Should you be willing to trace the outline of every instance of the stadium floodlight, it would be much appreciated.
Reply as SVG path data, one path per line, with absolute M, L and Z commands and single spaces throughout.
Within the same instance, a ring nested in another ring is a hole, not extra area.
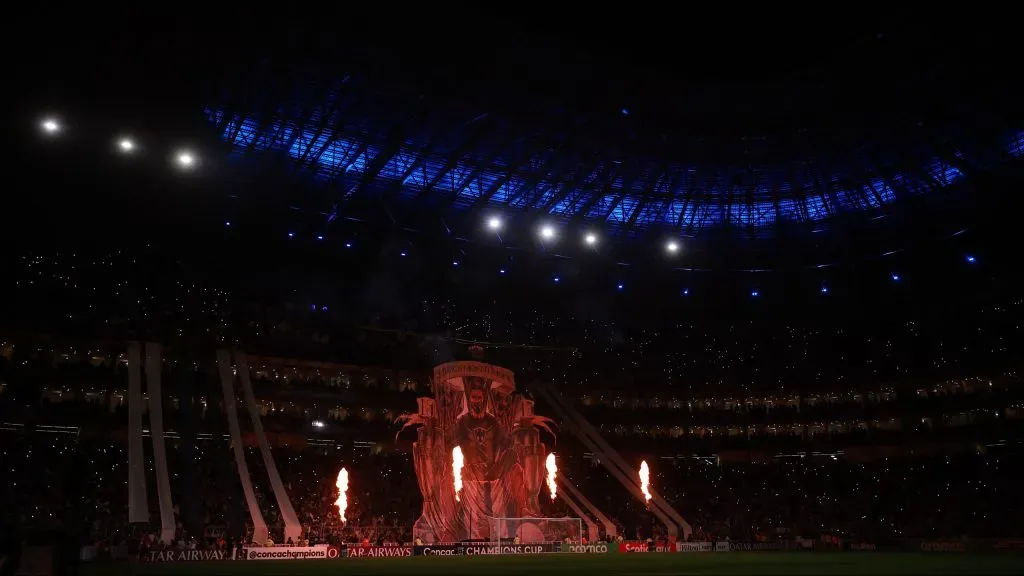
M 592 233 L 587 233 L 584 237 L 584 241 L 586 245 L 590 246 L 594 246 L 598 243 L 598 238 L 596 234 L 591 232 Z
M 550 225 L 545 225 L 540 228 L 540 235 L 542 239 L 547 240 L 551 240 L 555 238 L 556 234 L 555 228 Z
M 61 125 L 56 119 L 51 117 L 47 117 L 40 122 L 40 126 L 43 131 L 48 134 L 54 134 L 58 133 L 61 129 Z
M 490 230 L 497 231 L 501 229 L 503 225 L 501 218 L 495 216 L 488 219 L 487 225 Z
M 666 251 L 671 254 L 675 254 L 679 251 L 680 247 L 679 243 L 675 241 L 668 241 L 665 246 Z
M 195 164 L 196 160 L 195 156 L 191 152 L 187 151 L 180 151 L 177 155 L 176 160 L 178 164 L 181 168 L 186 169 L 192 168 Z
M 123 153 L 130 153 L 134 151 L 135 145 L 134 141 L 129 138 L 125 137 L 118 140 L 118 146 L 119 150 Z

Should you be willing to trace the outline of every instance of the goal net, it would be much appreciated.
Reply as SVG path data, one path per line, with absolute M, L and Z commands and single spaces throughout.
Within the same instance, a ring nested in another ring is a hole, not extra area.
M 582 534 L 582 519 L 565 517 L 563 518 L 489 518 L 489 540 L 503 544 L 514 542 L 517 538 L 520 544 L 533 544 L 551 542 L 563 542 L 567 539 L 573 543 L 580 543 Z

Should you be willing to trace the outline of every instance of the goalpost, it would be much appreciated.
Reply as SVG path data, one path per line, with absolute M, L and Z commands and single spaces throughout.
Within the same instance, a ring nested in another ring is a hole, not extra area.
M 560 518 L 537 517 L 531 518 L 491 518 L 487 519 L 489 524 L 489 540 L 501 544 L 513 543 L 517 537 L 520 544 L 536 544 L 556 542 L 563 542 L 568 538 L 571 543 L 580 543 L 583 533 L 581 519 L 568 517 Z

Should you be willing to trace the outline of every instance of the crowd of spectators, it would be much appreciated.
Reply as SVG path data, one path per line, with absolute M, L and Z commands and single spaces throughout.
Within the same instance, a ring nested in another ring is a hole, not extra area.
M 817 539 L 824 535 L 865 542 L 889 543 L 908 538 L 912 539 L 1023 537 L 1024 503 L 1017 487 L 1024 481 L 1024 444 L 1007 444 L 964 453 L 923 455 L 858 462 L 844 455 L 793 455 L 756 463 L 724 463 L 712 458 L 681 457 L 652 459 L 652 486 L 692 524 L 696 539 L 727 539 L 748 541 L 785 536 Z M 584 459 L 562 457 L 562 465 L 587 495 L 625 530 L 627 537 L 663 533 L 655 517 L 637 500 L 624 497 L 625 491 L 604 469 Z
M 916 426 L 853 445 L 830 452 L 784 453 L 757 434 L 736 435 L 731 450 L 693 455 L 683 443 L 674 451 L 669 435 L 645 446 L 644 435 L 608 435 L 628 459 L 652 463 L 654 485 L 693 525 L 699 537 L 745 539 L 789 535 L 808 537 L 832 534 L 869 541 L 952 536 L 1017 536 L 1023 506 L 1015 486 L 1024 480 L 1015 426 L 996 430 L 1012 434 L 1000 439 L 980 434 L 978 427 L 959 427 L 960 436 L 920 435 Z M 73 526 L 89 541 L 100 545 L 131 540 L 151 546 L 159 513 L 156 494 L 149 499 L 153 524 L 129 526 L 126 517 L 127 450 L 124 440 L 125 408 L 117 387 L 123 384 L 117 361 L 39 372 L 29 360 L 18 370 L 5 370 L 4 405 L 3 482 L 9 518 L 24 527 Z M 272 451 L 308 542 L 408 542 L 421 502 L 407 444 L 392 442 L 396 428 L 388 418 L 336 417 L 310 428 L 308 403 L 298 398 L 289 401 L 293 415 L 278 415 L 273 401 L 263 403 L 267 429 L 291 430 L 298 443 L 277 442 Z M 721 401 L 708 399 L 686 405 L 648 401 L 578 402 L 590 420 L 630 423 L 630 418 L 649 417 L 649 426 L 669 427 L 730 421 L 767 426 L 831 417 L 852 419 L 882 412 L 936 418 L 949 411 L 997 409 L 997 420 L 1017 423 L 1018 391 L 1012 378 L 941 385 L 902 399 L 896 390 L 839 398 L 806 397 L 795 404 L 761 398 Z M 187 402 L 169 393 L 167 446 L 178 541 L 184 546 L 226 546 L 252 535 L 217 401 Z M 661 534 L 662 529 L 648 509 L 630 499 L 605 470 L 585 457 L 586 449 L 564 433 L 556 443 L 561 468 L 630 537 Z M 261 509 L 275 542 L 283 543 L 283 523 L 258 450 L 245 449 Z M 351 475 L 347 523 L 341 524 L 336 505 L 335 478 L 343 465 Z M 188 407 L 196 411 L 198 431 L 187 459 L 187 435 L 174 431 L 189 419 L 180 413 Z M 27 411 L 15 410 L 33 388 L 38 395 Z M 32 388 L 15 381 L 27 378 L 43 379 L 49 384 Z M 153 492 L 152 454 L 147 441 L 146 459 Z M 552 517 L 570 513 L 557 504 L 549 506 Z M 199 521 L 189 522 L 189 507 L 199 508 Z M 86 388 L 62 387 L 79 378 Z M 392 393 L 414 397 L 416 389 Z M 314 390 L 326 384 L 305 380 Z M 96 382 L 94 369 L 109 380 Z M 341 428 L 356 433 L 332 436 Z M 372 386 L 362 388 L 362 394 L 374 394 Z M 273 381 L 260 380 L 264 390 Z
M 695 539 L 761 540 L 782 537 L 815 538 L 830 536 L 863 542 L 892 543 L 905 539 L 1022 537 L 1024 503 L 1018 487 L 1024 480 L 1024 445 L 1009 442 L 955 454 L 938 453 L 857 461 L 842 453 L 777 456 L 765 462 L 721 462 L 714 458 L 664 457 L 651 460 L 653 486 L 692 524 Z M 7 430 L 3 432 L 3 500 L 8 521 L 24 530 L 73 529 L 85 541 L 102 550 L 118 546 L 157 548 L 159 508 L 155 497 L 150 497 L 150 524 L 127 524 L 126 448 L 121 441 L 88 437 L 85 433 L 32 432 Z M 304 542 L 337 544 L 364 542 L 387 544 L 410 542 L 412 525 L 420 511 L 421 501 L 409 455 L 400 452 L 356 454 L 338 447 L 275 448 L 274 457 L 302 526 Z M 248 519 L 233 533 L 217 474 L 204 472 L 200 494 L 182 492 L 177 442 L 168 441 L 176 524 L 174 547 L 229 548 L 252 537 Z M 560 467 L 616 525 L 625 539 L 656 537 L 665 533 L 650 510 L 634 499 L 603 469 L 565 442 L 559 457 Z M 273 542 L 285 544 L 282 521 L 257 453 L 250 449 L 248 461 Z M 338 495 L 334 482 L 341 465 L 350 471 L 348 522 L 342 525 L 335 502 Z M 203 509 L 202 533 L 190 533 L 180 512 L 196 499 Z M 556 516 L 571 513 L 558 502 L 545 505 L 545 513 Z M 211 455 L 208 440 L 202 442 L 200 464 Z
M 146 279 L 160 259 L 130 265 L 131 254 L 112 253 L 101 256 L 35 254 L 16 261 L 13 277 L 25 302 L 49 301 L 56 308 L 25 306 L 55 320 L 46 326 L 67 330 L 68 340 L 26 331 L 0 339 L 0 407 L 5 515 L 12 524 L 36 528 L 57 525 L 72 528 L 94 542 L 145 541 L 157 526 L 128 526 L 126 515 L 126 341 L 140 325 L 166 345 L 163 407 L 178 541 L 203 547 L 244 540 L 251 531 L 226 434 L 219 382 L 212 358 L 214 347 L 241 345 L 252 353 L 250 376 L 278 467 L 309 542 L 406 541 L 421 505 L 406 438 L 395 442 L 395 416 L 416 409 L 416 397 L 429 394 L 429 366 L 464 356 L 464 339 L 491 341 L 485 360 L 514 369 L 520 390 L 530 395 L 533 381 L 554 383 L 629 461 L 647 460 L 655 471 L 654 485 L 703 534 L 740 539 L 783 533 L 810 537 L 825 533 L 877 540 L 908 537 L 1016 535 L 1021 505 L 1012 487 L 1022 479 L 1017 461 L 1024 411 L 1024 389 L 1010 350 L 1021 340 L 1024 300 L 986 292 L 974 312 L 943 318 L 920 311 L 867 322 L 838 311 L 828 318 L 768 318 L 683 321 L 672 317 L 635 317 L 599 306 L 600 314 L 525 301 L 504 309 L 483 297 L 461 299 L 437 294 L 401 308 L 405 317 L 362 318 L 358 308 L 290 300 L 275 307 L 241 305 L 237 296 L 196 276 L 150 286 Z M 563 432 L 555 445 L 565 471 L 630 537 L 658 532 L 657 521 Z M 248 442 L 246 451 L 260 506 L 275 542 L 283 540 L 283 524 L 260 457 Z M 335 479 L 341 465 L 352 475 L 348 523 L 337 517 Z M 152 457 L 147 440 L 146 459 L 152 481 Z M 158 518 L 154 493 L 149 517 Z M 568 513 L 556 503 L 551 515 Z

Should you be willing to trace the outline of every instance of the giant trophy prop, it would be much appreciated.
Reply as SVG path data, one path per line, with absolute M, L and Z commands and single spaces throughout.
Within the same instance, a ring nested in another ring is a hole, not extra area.
M 423 498 L 423 510 L 413 529 L 414 537 L 431 544 L 467 540 L 493 540 L 509 538 L 512 530 L 524 541 L 542 541 L 545 537 L 538 496 L 546 475 L 544 464 L 548 449 L 540 440 L 540 429 L 552 434 L 551 419 L 533 414 L 534 402 L 516 394 L 513 373 L 507 369 L 479 362 L 467 361 L 442 364 L 434 368 L 431 384 L 433 397 L 418 397 L 418 413 L 400 415 L 396 420 L 404 423 L 399 434 L 407 427 L 417 426 L 417 439 L 413 446 L 415 471 Z M 463 488 L 456 499 L 451 453 L 456 445 L 460 447 L 465 458 L 461 473 Z M 522 518 L 538 518 L 537 523 L 523 522 Z M 513 528 L 508 519 L 519 519 Z

